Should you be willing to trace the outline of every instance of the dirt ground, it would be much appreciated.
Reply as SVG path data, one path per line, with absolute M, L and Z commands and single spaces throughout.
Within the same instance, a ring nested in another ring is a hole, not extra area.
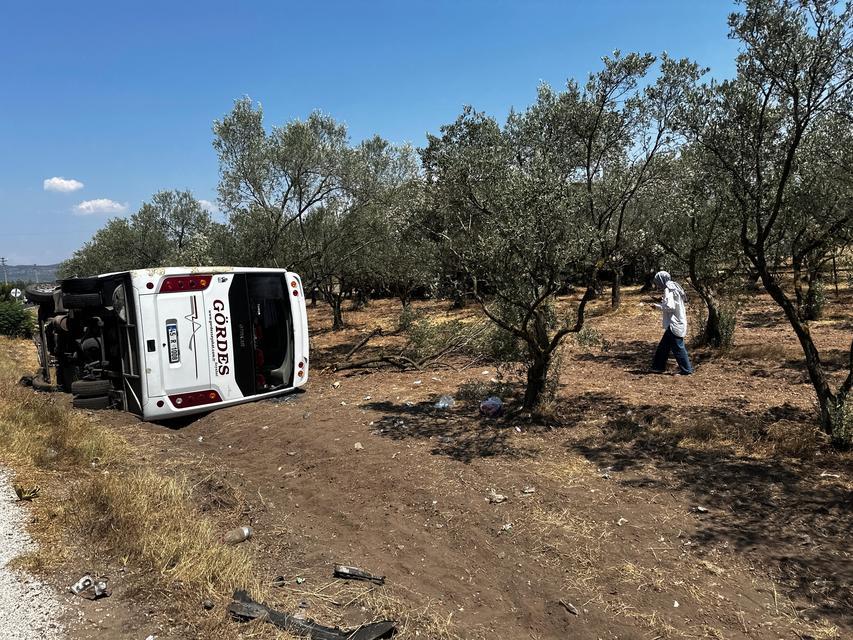
M 453 366 L 423 371 L 332 371 L 330 366 L 378 323 L 393 332 L 400 310 L 393 301 L 375 301 L 365 310 L 346 314 L 348 329 L 333 334 L 326 308 L 311 309 L 312 371 L 307 393 L 217 411 L 181 425 L 150 425 L 114 411 L 94 415 L 146 450 L 144 462 L 193 477 L 202 509 L 227 528 L 250 523 L 256 535 L 246 544 L 268 584 L 280 575 L 285 579 L 269 589 L 268 602 L 288 611 L 304 600 L 309 618 L 353 626 L 386 612 L 402 619 L 402 638 L 626 639 L 631 638 L 831 639 L 853 635 L 853 457 L 831 451 L 814 431 L 814 400 L 794 335 L 770 301 L 761 295 L 743 302 L 735 347 L 728 354 L 691 353 L 698 365 L 694 376 L 650 375 L 645 372 L 660 331 L 659 318 L 637 291 L 628 291 L 618 313 L 592 309 L 590 347 L 568 341 L 558 394 L 546 425 L 519 418 L 484 419 L 478 415 L 478 401 L 497 388 L 507 400 L 520 390 L 517 373 L 481 361 L 453 360 Z M 853 296 L 846 294 L 813 329 L 828 367 L 840 377 L 853 329 Z M 74 628 L 80 637 L 134 637 L 144 626 L 127 622 L 153 613 L 144 590 L 111 597 L 113 625 L 84 619 Z M 330 577 L 335 562 L 356 565 L 387 577 L 386 586 L 345 584 Z M 262 631 L 225 621 L 224 599 L 205 615 L 214 623 L 234 627 L 225 635 L 251 637 Z M 158 638 L 189 637 L 200 632 L 164 615 L 157 622 Z M 418 308 L 445 318 L 445 303 L 418 303 Z M 456 397 L 451 410 L 433 407 L 443 393 Z M 489 501 L 492 493 L 503 494 L 505 502 Z

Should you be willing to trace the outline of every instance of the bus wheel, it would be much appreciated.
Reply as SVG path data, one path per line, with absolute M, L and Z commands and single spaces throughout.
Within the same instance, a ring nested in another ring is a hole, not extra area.
M 100 379 L 98 380 L 76 380 L 72 382 L 71 389 L 72 394 L 76 397 L 85 398 L 89 398 L 106 395 L 113 389 L 111 381 Z

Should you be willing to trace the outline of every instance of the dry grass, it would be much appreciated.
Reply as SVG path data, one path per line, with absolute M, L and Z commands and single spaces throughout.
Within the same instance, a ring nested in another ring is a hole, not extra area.
M 257 590 L 248 556 L 242 549 L 223 546 L 215 537 L 211 523 L 196 507 L 189 484 L 180 476 L 172 477 L 136 467 L 138 457 L 126 439 L 91 420 L 85 412 L 69 410 L 61 395 L 37 393 L 16 383 L 20 376 L 35 369 L 32 344 L 2 338 L 0 342 L 0 439 L 4 443 L 1 461 L 15 471 L 19 483 L 41 485 L 43 494 L 31 503 L 34 519 L 30 531 L 40 548 L 17 559 L 16 566 L 33 572 L 48 571 L 63 563 L 83 540 L 103 559 L 118 558 L 173 595 L 190 597 L 178 598 L 178 606 L 185 602 L 190 619 L 197 616 L 199 595 L 227 595 L 236 587 Z M 234 630 L 221 629 L 221 637 L 229 637 Z
M 169 584 L 179 583 L 197 597 L 232 591 L 236 588 L 252 587 L 252 568 L 248 557 L 241 549 L 223 546 L 217 539 L 209 520 L 200 517 L 193 503 L 190 487 L 184 478 L 165 477 L 146 468 L 117 475 L 113 473 L 96 475 L 73 500 L 74 516 L 85 522 L 91 538 L 101 542 L 104 551 L 118 557 Z

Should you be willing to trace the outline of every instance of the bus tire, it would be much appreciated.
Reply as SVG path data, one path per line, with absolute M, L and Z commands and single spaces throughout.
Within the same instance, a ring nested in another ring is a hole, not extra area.
M 111 399 L 107 396 L 99 396 L 83 398 L 75 396 L 72 401 L 73 408 L 95 410 L 106 409 L 111 406 Z
M 102 306 L 102 302 L 100 293 L 63 293 L 62 298 L 63 307 L 67 309 L 80 309 L 98 307 Z
M 106 395 L 113 389 L 112 382 L 109 380 L 98 379 L 100 380 L 76 380 L 72 382 L 71 389 L 72 394 L 76 397 L 83 398 L 89 398 Z
M 27 300 L 32 303 L 40 305 L 45 304 L 53 304 L 54 300 L 53 293 L 56 289 L 55 285 L 46 285 L 32 284 L 25 287 L 24 295 Z

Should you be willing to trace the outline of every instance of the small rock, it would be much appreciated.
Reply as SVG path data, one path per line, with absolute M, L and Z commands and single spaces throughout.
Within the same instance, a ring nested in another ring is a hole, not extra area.
M 510 522 L 505 524 L 501 527 L 500 532 L 508 532 L 512 530 L 513 526 L 514 525 Z
M 343 406 L 347 406 L 347 403 L 345 401 L 341 401 L 340 405 Z
M 295 581 L 297 585 L 298 584 L 302 584 L 304 583 L 306 579 L 303 577 L 296 577 Z
M 371 395 L 367 395 L 363 397 L 363 401 L 368 401 L 372 399 L 372 397 Z
M 531 486 L 525 486 L 522 490 L 522 494 L 528 495 L 531 494 L 535 493 L 535 488 Z
M 694 506 L 694 511 L 700 513 L 708 513 L 709 511 L 706 507 L 702 506 L 696 506 L 695 508 Z
M 342 384 L 338 381 L 334 381 L 331 386 L 336 389 L 340 387 L 341 385 Z
M 678 608 L 680 606 L 678 601 L 676 599 L 673 603 L 673 607 L 676 608 Z
M 622 517 L 620 517 L 616 524 L 618 525 L 616 526 L 622 526 L 628 522 L 628 520 Z
M 214 608 L 214 604 L 211 600 L 207 599 L 202 602 L 202 604 L 203 608 L 208 611 L 213 609 Z
M 499 504 L 507 500 L 506 496 L 498 493 L 492 490 L 488 497 L 488 501 L 493 504 Z
M 288 451 L 287 454 L 289 456 L 295 456 L 297 455 L 295 451 Z
M 202 442 L 204 438 L 202 437 L 204 436 L 200 436 L 197 438 L 198 442 Z
M 413 383 L 413 385 L 421 385 L 422 383 L 422 381 L 420 380 L 415 380 Z
M 363 445 L 359 442 L 356 442 L 354 445 L 354 449 L 358 451 L 360 451 L 364 449 Z

